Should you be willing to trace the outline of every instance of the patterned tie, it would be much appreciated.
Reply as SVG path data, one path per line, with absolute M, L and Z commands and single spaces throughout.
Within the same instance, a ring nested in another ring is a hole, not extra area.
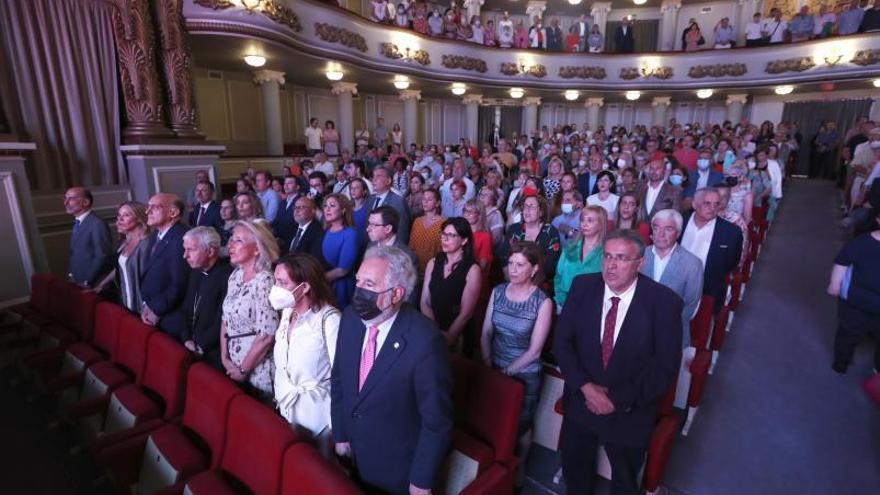
M 302 238 L 304 231 L 303 227 L 299 227 L 295 236 L 292 241 L 290 245 L 289 252 L 295 252 Z
M 361 390 L 370 371 L 373 366 L 375 359 L 377 338 L 378 332 L 378 327 L 370 325 L 368 339 L 361 358 L 359 373 L 359 382 L 358 391 Z
M 611 307 L 608 311 L 605 318 L 601 345 L 602 353 L 603 368 L 607 368 L 613 349 L 614 343 L 614 332 L 616 323 L 618 306 L 620 298 L 615 296 L 616 297 L 611 297 Z

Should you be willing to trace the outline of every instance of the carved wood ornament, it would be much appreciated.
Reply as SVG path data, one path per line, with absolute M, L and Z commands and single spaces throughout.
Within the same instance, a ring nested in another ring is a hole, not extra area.
M 155 0 L 156 14 L 160 34 L 161 60 L 164 71 L 166 88 L 169 101 L 168 115 L 171 127 L 178 137 L 197 139 L 204 139 L 204 135 L 198 131 L 196 112 L 193 95 L 190 53 L 186 44 L 186 33 L 182 13 L 182 3 L 178 0 Z
M 604 67 L 598 66 L 593 67 L 587 66 L 565 66 L 559 68 L 559 77 L 566 79 L 578 78 L 581 79 L 595 79 L 600 80 L 605 79 L 607 75 Z
M 444 67 L 451 69 L 460 69 L 484 73 L 488 71 L 487 63 L 484 60 L 460 55 L 443 55 L 441 63 Z
M 357 49 L 362 52 L 367 52 L 368 49 L 365 38 L 359 34 L 344 28 L 341 28 L 324 23 L 315 23 L 315 29 L 316 35 L 324 41 L 341 44 L 348 47 Z

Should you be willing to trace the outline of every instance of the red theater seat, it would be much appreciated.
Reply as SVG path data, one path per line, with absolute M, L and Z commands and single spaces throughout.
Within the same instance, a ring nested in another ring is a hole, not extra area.
M 41 313 L 48 314 L 49 294 L 49 289 L 51 281 L 57 279 L 54 275 L 46 273 L 39 273 L 31 276 L 31 287 L 29 301 L 25 303 L 19 304 L 6 309 L 23 317 Z
M 687 417 L 684 425 L 682 429 L 682 434 L 686 436 L 692 424 L 700 404 L 703 393 L 705 388 L 705 384 L 711 364 L 711 352 L 705 349 L 697 349 L 695 356 L 690 366 L 691 380 L 687 402 Z
M 297 443 L 290 446 L 285 453 L 283 462 L 281 491 L 281 495 L 357 495 L 362 493 L 340 468 L 322 457 L 315 448 L 306 443 Z
M 255 494 L 276 494 L 280 490 L 283 458 L 285 450 L 298 439 L 291 427 L 268 407 L 250 397 L 242 395 L 232 400 L 227 423 L 225 444 L 219 468 L 197 474 L 186 483 L 184 492 L 194 495 L 236 494 L 248 491 Z
M 702 295 L 699 306 L 696 314 L 690 322 L 691 342 L 692 346 L 698 349 L 706 349 L 707 347 L 712 325 L 712 319 L 715 302 L 714 297 L 706 295 Z

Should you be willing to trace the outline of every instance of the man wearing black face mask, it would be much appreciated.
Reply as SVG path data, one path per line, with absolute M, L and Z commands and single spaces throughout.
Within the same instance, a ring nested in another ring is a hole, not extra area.
M 350 459 L 356 475 L 368 493 L 431 494 L 439 470 L 446 457 L 453 423 L 451 398 L 452 380 L 445 341 L 435 325 L 405 301 L 413 290 L 416 276 L 412 260 L 399 249 L 389 246 L 374 246 L 367 251 L 356 277 L 356 289 L 352 302 L 342 315 L 331 379 L 331 413 L 336 454 Z

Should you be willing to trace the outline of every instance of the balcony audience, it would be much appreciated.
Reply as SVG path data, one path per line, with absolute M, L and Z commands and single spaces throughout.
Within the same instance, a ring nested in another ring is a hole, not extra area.
M 633 53 L 635 52 L 635 43 L 631 18 L 627 16 L 623 18 L 620 24 L 616 29 L 615 36 L 615 42 L 616 52 L 624 54 Z
M 859 32 L 873 32 L 880 31 L 880 0 L 874 0 L 873 5 L 871 8 L 866 9 L 860 25 Z
M 705 45 L 705 41 L 698 23 L 692 18 L 690 20 L 688 25 L 682 34 L 682 50 L 688 52 L 700 50 L 700 46 Z
M 587 45 L 589 53 L 601 53 L 604 49 L 604 37 L 600 30 L 598 24 L 593 24 L 591 28 L 590 33 L 587 39 Z
M 319 126 L 319 121 L 315 116 L 309 119 L 309 125 L 306 129 L 304 135 L 306 139 L 306 145 L 308 154 L 313 156 L 323 150 L 323 145 L 322 141 L 323 137 L 323 131 Z
M 147 205 L 147 224 L 153 232 L 149 235 L 149 254 L 140 273 L 140 289 L 143 302 L 139 313 L 143 322 L 152 326 L 156 326 L 164 332 L 179 339 L 183 330 L 182 304 L 186 289 L 188 269 L 183 253 L 183 234 L 188 230 L 181 222 L 181 216 L 184 210 L 183 202 L 177 195 L 165 193 L 157 193 L 150 198 Z
M 815 28 L 815 23 L 814 18 L 809 11 L 809 6 L 805 5 L 792 17 L 788 24 L 788 29 L 791 35 L 791 41 L 796 42 L 809 40 L 813 36 Z
M 775 7 L 771 9 L 770 18 L 763 21 L 762 28 L 762 32 L 763 44 L 770 44 L 770 45 L 783 43 L 785 39 L 785 34 L 788 29 L 788 25 L 786 21 L 782 20 L 782 11 L 778 8 Z
M 145 265 L 150 252 L 149 236 L 151 232 L 147 224 L 147 217 L 146 208 L 142 203 L 128 201 L 121 204 L 117 210 L 116 223 L 116 230 L 118 235 L 117 260 L 113 268 L 92 290 L 112 300 L 118 301 L 123 307 L 136 314 L 140 312 L 143 302 L 140 289 L 140 272 Z
M 85 287 L 93 287 L 100 282 L 103 278 L 112 268 L 113 264 L 112 260 L 113 244 L 109 229 L 104 221 L 99 218 L 92 210 L 94 201 L 91 191 L 82 187 L 72 187 L 65 192 L 64 199 L 65 212 L 74 217 L 74 221 L 70 241 L 68 272 L 68 279 L 75 284 Z

